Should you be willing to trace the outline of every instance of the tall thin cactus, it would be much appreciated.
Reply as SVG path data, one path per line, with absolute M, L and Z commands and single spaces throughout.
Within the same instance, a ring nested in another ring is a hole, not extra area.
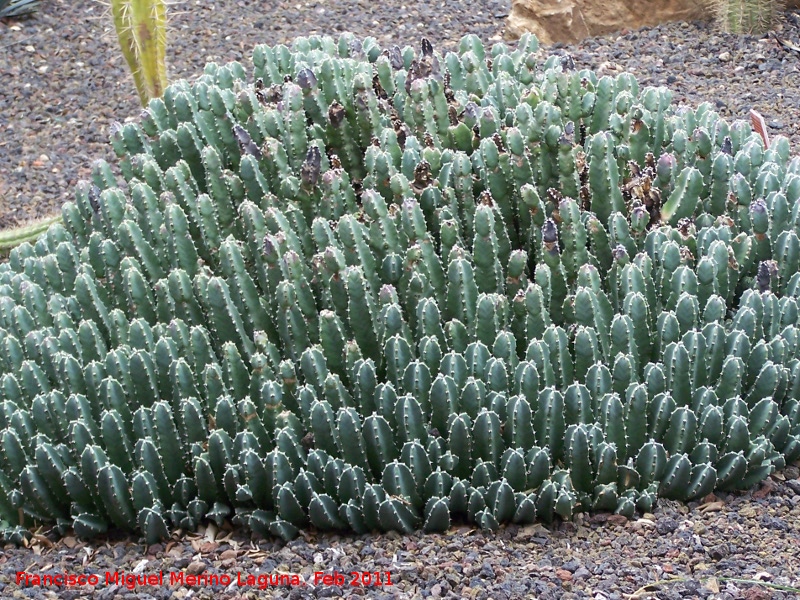
M 780 14 L 785 7 L 785 2 L 781 0 L 713 0 L 712 6 L 716 16 L 718 24 L 723 31 L 744 34 L 763 34 L 774 29 Z
M 0 0 L 0 18 L 6 18 L 24 16 L 37 11 L 39 7 L 39 0 Z
M 162 0 L 111 0 L 111 7 L 115 27 L 123 54 L 131 70 L 141 103 L 144 107 L 152 99 L 162 95 L 167 85 L 166 56 L 166 3 Z
M 25 242 L 29 242 L 34 243 L 36 239 L 48 229 L 53 224 L 61 221 L 61 214 L 53 216 L 37 219 L 28 223 L 12 228 L 0 231 L 0 257 L 15 247 Z

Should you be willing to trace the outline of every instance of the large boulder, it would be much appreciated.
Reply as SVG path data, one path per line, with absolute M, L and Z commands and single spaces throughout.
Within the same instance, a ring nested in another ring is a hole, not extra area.
M 650 26 L 669 21 L 709 19 L 712 15 L 706 2 L 695 0 L 650 0 L 646 2 L 639 0 L 512 0 L 512 10 L 508 19 L 506 34 L 509 38 L 516 38 L 526 32 L 533 32 L 542 43 L 573 42 L 594 35 L 600 35 L 624 29 L 634 29 L 645 26 Z M 800 5 L 800 0 L 789 0 L 788 5 Z

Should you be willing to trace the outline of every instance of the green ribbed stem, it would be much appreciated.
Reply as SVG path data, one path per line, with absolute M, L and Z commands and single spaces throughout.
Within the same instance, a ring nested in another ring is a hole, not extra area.
M 61 216 L 57 215 L 32 222 L 26 225 L 2 231 L 0 231 L 0 251 L 5 252 L 25 242 L 33 242 L 53 224 L 61 221 Z
M 780 12 L 784 9 L 785 3 L 780 0 L 715 0 L 715 8 L 718 23 L 724 31 L 733 33 L 757 35 L 763 34 L 774 28 Z
M 131 70 L 142 105 L 146 106 L 151 99 L 161 97 L 167 84 L 166 57 L 166 3 L 162 0 L 112 0 L 111 7 L 115 27 L 123 54 Z

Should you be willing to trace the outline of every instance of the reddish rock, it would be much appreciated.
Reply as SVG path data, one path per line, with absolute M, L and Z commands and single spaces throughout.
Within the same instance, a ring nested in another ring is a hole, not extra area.
M 556 576 L 563 581 L 571 581 L 573 577 L 572 573 L 570 571 L 563 569 L 557 569 L 555 572 Z
M 713 15 L 705 4 L 696 0 L 652 0 L 645 2 L 638 0 L 512 0 L 512 10 L 508 18 L 506 36 L 514 39 L 526 32 L 534 33 L 542 43 L 574 42 L 590 36 L 635 29 L 671 21 L 707 20 Z M 789 0 L 788 6 L 800 7 L 800 0 Z
M 219 557 L 222 560 L 226 560 L 233 559 L 237 558 L 238 554 L 238 551 L 233 549 L 229 549 L 222 552 Z

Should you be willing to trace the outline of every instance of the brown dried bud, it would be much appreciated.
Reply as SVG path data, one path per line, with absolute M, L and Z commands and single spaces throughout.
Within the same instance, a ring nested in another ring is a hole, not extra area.
M 334 128 L 338 128 L 344 120 L 346 113 L 345 108 L 335 100 L 334 100 L 332 104 L 330 105 L 328 113 L 328 117 L 331 124 Z

